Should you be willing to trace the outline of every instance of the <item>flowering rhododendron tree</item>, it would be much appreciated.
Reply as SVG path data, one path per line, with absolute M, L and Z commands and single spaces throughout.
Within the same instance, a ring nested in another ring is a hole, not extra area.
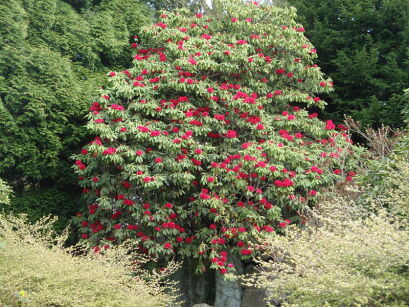
M 230 259 L 231 254 L 249 260 L 257 254 L 256 242 L 264 235 L 279 231 L 291 223 L 303 223 L 302 209 L 313 204 L 320 190 L 336 181 L 351 180 L 354 173 L 348 173 L 348 166 L 353 148 L 343 127 L 336 127 L 331 121 L 321 122 L 315 113 L 310 114 L 305 108 L 326 105 L 316 94 L 331 91 L 331 79 L 325 79 L 314 61 L 316 52 L 304 35 L 304 29 L 294 21 L 295 10 L 229 0 L 222 0 L 223 11 L 211 17 L 198 13 L 192 16 L 185 10 L 178 10 L 161 15 L 159 23 L 143 28 L 142 34 L 132 46 L 136 50 L 132 67 L 125 71 L 109 73 L 110 84 L 90 106 L 88 129 L 96 136 L 76 157 L 75 168 L 89 206 L 87 212 L 77 216 L 82 238 L 89 241 L 96 251 L 132 238 L 140 251 L 163 259 L 191 257 L 197 259 L 198 270 L 203 270 L 206 264 L 224 274 L 234 269 Z

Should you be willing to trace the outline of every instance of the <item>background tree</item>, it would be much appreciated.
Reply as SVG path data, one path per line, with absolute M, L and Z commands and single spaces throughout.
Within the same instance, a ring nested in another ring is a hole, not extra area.
M 365 0 L 361 1 L 341 0 L 313 0 L 309 1 L 297 0 L 288 0 L 286 4 L 296 6 L 298 14 L 298 21 L 303 24 L 306 30 L 306 35 L 316 47 L 319 56 L 318 63 L 326 74 L 332 75 L 335 85 L 335 91 L 326 97 L 329 103 L 324 115 L 342 121 L 344 114 L 350 115 L 367 125 L 376 127 L 383 124 L 399 127 L 404 126 L 402 111 L 407 102 L 402 92 L 407 86 L 409 82 L 408 57 L 409 35 L 409 2 L 397 0 Z
M 118 65 L 126 65 L 131 53 L 129 44 L 143 23 L 149 20 L 150 10 L 139 2 L 122 0 L 104 1 L 93 7 L 79 13 L 68 4 L 62 1 L 53 0 L 27 1 L 14 0 L 0 2 L 0 101 L 0 176 L 9 182 L 15 192 L 15 196 L 7 210 L 29 213 L 30 219 L 36 219 L 45 214 L 54 214 L 60 216 L 60 227 L 74 214 L 77 203 L 78 188 L 75 183 L 76 179 L 70 168 L 69 158 L 87 138 L 84 119 L 89 101 L 98 86 L 104 83 L 102 76 L 107 70 Z

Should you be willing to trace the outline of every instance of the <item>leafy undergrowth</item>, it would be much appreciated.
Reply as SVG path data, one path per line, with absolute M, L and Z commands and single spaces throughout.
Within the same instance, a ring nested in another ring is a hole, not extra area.
M 375 213 L 357 204 L 353 196 L 363 192 L 356 187 L 346 187 L 343 196 L 338 192 L 323 201 L 315 209 L 308 213 L 309 223 L 304 229 L 289 227 L 285 236 L 273 236 L 265 242 L 265 257 L 259 260 L 260 273 L 246 278 L 247 283 L 255 285 L 270 292 L 270 298 L 280 301 L 283 306 L 409 306 L 409 229 L 405 218 L 380 208 Z M 398 189 L 395 195 L 402 195 L 403 191 Z M 402 188 L 407 188 L 403 182 Z
M 87 254 L 81 246 L 74 247 L 67 249 L 62 246 L 67 235 L 57 236 L 52 230 L 53 219 L 45 218 L 33 225 L 28 224 L 25 216 L 14 217 L 0 214 L 0 306 L 11 306 L 139 306 L 156 306 L 175 305 L 176 296 L 167 282 L 167 289 L 163 288 L 164 280 L 177 266 L 173 263 L 165 272 L 155 273 L 148 273 L 137 266 L 148 260 L 138 258 L 136 263 L 129 248 L 123 247 L 107 250 L 103 255 Z

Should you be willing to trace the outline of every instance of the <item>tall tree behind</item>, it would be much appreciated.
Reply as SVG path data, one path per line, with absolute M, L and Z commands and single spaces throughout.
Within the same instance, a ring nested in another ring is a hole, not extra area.
M 208 0 L 156 0 L 143 0 L 143 2 L 150 6 L 152 8 L 158 13 L 161 11 L 169 11 L 180 8 L 187 8 L 194 12 L 198 11 L 202 11 L 208 7 L 207 3 L 210 1 Z
M 338 120 L 342 120 L 345 113 L 351 115 L 365 124 L 375 126 L 386 124 L 398 127 L 403 125 L 403 116 L 402 111 L 408 102 L 402 91 L 409 86 L 409 1 L 395 0 L 287 0 L 288 4 L 295 6 L 298 10 L 298 21 L 305 26 L 307 36 L 316 47 L 319 56 L 318 64 L 322 67 L 323 71 L 333 78 L 335 85 L 335 92 L 326 97 L 329 103 L 325 116 L 334 117 Z
M 130 40 L 149 19 L 150 9 L 137 1 L 118 0 L 104 1 L 77 12 L 69 3 L 58 0 L 0 0 L 0 103 L 0 177 L 6 180 L 16 193 L 8 210 L 27 213 L 32 220 L 46 214 L 59 215 L 61 219 L 60 226 L 64 225 L 69 217 L 75 212 L 78 188 L 71 170 L 70 155 L 86 142 L 85 124 L 84 117 L 91 103 L 91 98 L 102 81 L 105 72 L 115 67 L 128 65 L 131 57 Z

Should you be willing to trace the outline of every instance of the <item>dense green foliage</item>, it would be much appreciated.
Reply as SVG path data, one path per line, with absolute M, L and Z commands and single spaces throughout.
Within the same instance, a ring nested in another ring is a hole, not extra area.
M 288 0 L 287 4 L 296 6 L 298 13 L 298 21 L 305 26 L 306 35 L 317 49 L 319 57 L 318 61 L 324 72 L 330 75 L 334 81 L 335 91 L 326 97 L 329 103 L 325 115 L 343 121 L 343 114 L 352 115 L 366 125 L 378 127 L 381 123 L 398 127 L 403 126 L 403 118 L 402 111 L 405 105 L 409 104 L 408 97 L 403 96 L 403 89 L 408 88 L 409 78 L 409 2 L 398 0 L 312 0 L 308 1 L 300 0 Z
M 48 213 L 62 215 L 61 224 L 75 212 L 77 189 L 75 178 L 69 167 L 69 156 L 86 141 L 86 132 L 83 126 L 88 103 L 92 95 L 103 82 L 102 75 L 111 67 L 126 65 L 131 52 L 130 43 L 142 24 L 147 22 L 150 14 L 148 8 L 135 1 L 116 0 L 100 2 L 98 6 L 93 6 L 79 13 L 67 3 L 59 0 L 0 1 L 0 104 L 0 174 L 13 188 L 16 196 L 7 210 L 30 213 L 32 220 Z

